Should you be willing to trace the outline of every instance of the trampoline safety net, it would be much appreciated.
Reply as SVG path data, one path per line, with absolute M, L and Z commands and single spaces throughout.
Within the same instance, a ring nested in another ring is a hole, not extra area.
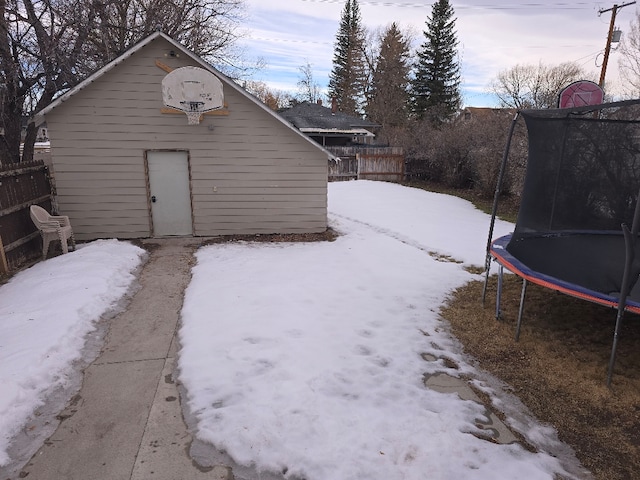
M 578 109 L 528 110 L 520 112 L 526 123 L 529 141 L 528 163 L 520 209 L 514 233 L 506 249 L 531 269 L 589 289 L 611 295 L 620 292 L 625 260 L 625 246 L 622 223 L 631 228 L 640 187 L 640 101 L 629 101 Z M 632 288 L 640 272 L 640 241 L 637 246 L 632 272 Z M 631 298 L 640 299 L 640 286 L 631 293 Z

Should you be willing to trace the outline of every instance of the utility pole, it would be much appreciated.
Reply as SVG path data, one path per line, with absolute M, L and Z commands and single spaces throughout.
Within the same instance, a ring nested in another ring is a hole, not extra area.
M 611 11 L 612 12 L 609 30 L 604 55 L 600 78 L 599 82 L 599 86 L 604 89 L 604 84 L 606 72 L 611 46 L 614 31 L 615 21 L 616 15 L 618 10 L 627 6 L 632 5 L 636 3 L 636 1 L 632 1 L 621 5 L 614 4 L 613 8 L 599 10 L 598 13 L 599 17 L 603 13 Z

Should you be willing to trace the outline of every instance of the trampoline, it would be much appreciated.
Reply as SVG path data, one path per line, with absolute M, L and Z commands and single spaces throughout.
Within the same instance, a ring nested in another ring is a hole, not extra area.
M 505 268 L 522 278 L 523 283 L 515 337 L 519 338 L 528 283 L 534 283 L 559 292 L 616 309 L 617 314 L 606 384 L 611 382 L 620 327 L 625 310 L 640 315 L 640 244 L 637 240 L 640 227 L 640 100 L 635 100 L 568 109 L 530 110 L 519 111 L 512 123 L 501 167 L 494 201 L 485 266 L 484 302 L 492 259 L 499 264 L 496 306 L 496 318 L 500 317 L 503 272 Z M 514 130 L 519 118 L 524 118 L 529 142 L 526 175 L 517 220 L 513 234 L 492 240 L 499 196 Z

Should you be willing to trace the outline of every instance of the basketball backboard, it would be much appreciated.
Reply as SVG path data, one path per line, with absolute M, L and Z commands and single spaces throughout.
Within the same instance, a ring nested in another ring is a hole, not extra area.
M 203 113 L 220 108 L 224 105 L 223 87 L 221 82 L 213 73 L 198 67 L 187 66 L 176 69 L 167 74 L 162 81 L 163 102 L 165 106 L 181 110 L 188 116 L 189 124 L 198 124 Z
M 558 101 L 559 108 L 569 108 L 585 106 L 602 104 L 604 100 L 604 93 L 601 87 L 594 82 L 586 80 L 580 80 L 572 83 L 563 89 L 560 93 Z

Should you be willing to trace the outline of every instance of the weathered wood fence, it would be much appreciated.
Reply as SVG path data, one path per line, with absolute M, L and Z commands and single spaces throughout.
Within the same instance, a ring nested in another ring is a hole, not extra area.
M 405 173 L 405 159 L 403 149 L 399 147 L 327 147 L 333 154 L 340 158 L 340 161 L 329 161 L 329 181 L 335 181 L 356 179 L 389 181 L 394 182 L 403 182 Z
M 41 160 L 13 165 L 0 166 L 0 274 L 7 274 L 41 255 L 41 242 L 40 235 L 30 218 L 29 207 L 34 204 L 38 204 L 50 212 L 54 212 L 53 197 L 49 171 Z

